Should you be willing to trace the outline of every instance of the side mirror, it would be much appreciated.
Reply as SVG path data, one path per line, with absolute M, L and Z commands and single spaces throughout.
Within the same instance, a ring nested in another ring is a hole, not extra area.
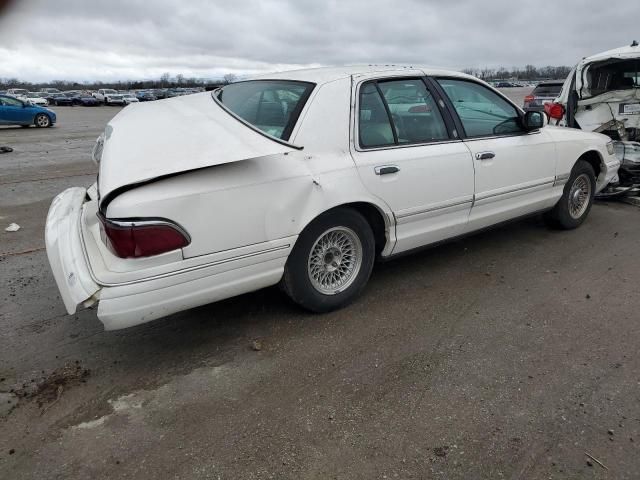
M 528 131 L 536 130 L 544 127 L 546 123 L 546 116 L 544 112 L 538 111 L 529 111 L 525 113 L 523 120 L 523 127 Z

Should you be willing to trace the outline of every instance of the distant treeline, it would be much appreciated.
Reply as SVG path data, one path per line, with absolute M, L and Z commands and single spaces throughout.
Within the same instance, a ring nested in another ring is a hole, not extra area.
M 77 82 L 62 80 L 55 80 L 48 82 L 30 82 L 14 78 L 0 78 L 0 90 L 11 88 L 22 88 L 32 91 L 36 91 L 41 88 L 50 87 L 57 88 L 62 91 L 73 90 L 96 90 L 106 88 L 110 88 L 118 90 L 134 90 L 168 88 L 188 88 L 201 87 L 210 88 L 230 83 L 236 80 L 236 76 L 232 74 L 225 75 L 223 79 L 212 80 L 196 78 L 188 78 L 182 75 L 178 75 L 172 78 L 168 73 L 163 75 L 157 80 L 128 81 L 106 82 L 99 81 L 89 82 Z
M 103 88 L 111 88 L 119 90 L 130 90 L 164 88 L 174 88 L 213 87 L 234 82 L 238 78 L 233 74 L 225 75 L 222 79 L 210 80 L 198 78 L 188 78 L 180 74 L 173 77 L 166 73 L 156 80 L 104 82 L 100 81 L 90 82 L 77 82 L 62 80 L 56 80 L 49 82 L 29 82 L 14 78 L 0 78 L 0 89 L 21 88 L 34 91 L 46 87 L 53 87 L 63 90 L 76 90 L 80 89 L 95 90 Z M 523 68 L 515 67 L 508 69 L 504 67 L 494 68 L 467 68 L 462 71 L 486 80 L 503 80 L 512 79 L 524 80 L 565 79 L 570 72 L 571 67 L 565 66 L 556 66 L 536 67 L 532 65 L 527 65 Z
M 463 69 L 463 72 L 480 78 L 486 80 L 505 80 L 509 79 L 526 80 L 561 79 L 566 78 L 570 72 L 572 67 L 564 66 L 554 66 L 536 67 L 532 65 L 527 65 L 523 68 L 515 67 L 508 69 L 504 67 L 494 68 L 469 68 Z

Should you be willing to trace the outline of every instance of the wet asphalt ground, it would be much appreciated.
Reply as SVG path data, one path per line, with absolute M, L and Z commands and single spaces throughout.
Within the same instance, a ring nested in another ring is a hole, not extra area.
M 301 312 L 276 287 L 209 305 L 128 330 L 104 332 L 92 309 L 66 315 L 43 251 L 43 226 L 50 199 L 65 187 L 93 183 L 95 167 L 88 158 L 92 143 L 118 108 L 59 107 L 59 125 L 47 130 L 0 127 L 0 142 L 16 150 L 0 156 L 0 476 L 5 479 L 174 479 L 395 479 L 640 479 L 640 254 L 640 208 L 618 203 L 596 204 L 583 227 L 566 233 L 547 229 L 538 217 L 527 219 L 377 266 L 365 294 L 349 308 L 319 317 Z M 4 232 L 10 222 L 21 224 L 19 232 Z M 526 91 L 506 90 L 520 101 Z

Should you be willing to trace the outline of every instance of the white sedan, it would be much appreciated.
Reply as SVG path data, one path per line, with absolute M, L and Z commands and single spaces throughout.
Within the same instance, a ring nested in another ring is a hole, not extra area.
M 122 95 L 124 101 L 126 105 L 128 105 L 132 103 L 139 103 L 139 99 L 134 95 L 130 93 L 126 93 Z
M 29 103 L 33 105 L 42 106 L 48 106 L 48 100 L 43 97 L 44 93 L 38 92 L 30 92 L 20 99 Z
M 279 283 L 294 302 L 311 311 L 324 312 L 339 308 L 354 300 L 366 285 L 376 258 L 385 258 L 541 211 L 552 225 L 566 229 L 578 227 L 589 214 L 595 192 L 605 186 L 620 166 L 608 137 L 599 134 L 548 126 L 543 112 L 524 112 L 485 82 L 464 74 L 433 69 L 367 66 L 315 69 L 281 73 L 228 85 L 215 91 L 140 104 L 123 110 L 110 122 L 94 148 L 93 157 L 99 164 L 98 182 L 89 188 L 70 188 L 54 199 L 46 221 L 46 252 L 68 313 L 73 313 L 79 305 L 97 305 L 97 315 L 108 330 L 127 327 L 191 308 Z

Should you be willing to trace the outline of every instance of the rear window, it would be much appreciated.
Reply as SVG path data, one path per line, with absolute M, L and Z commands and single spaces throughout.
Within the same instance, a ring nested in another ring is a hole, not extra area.
M 596 63 L 588 67 L 587 74 L 587 83 L 591 96 L 595 96 L 610 91 L 631 89 L 640 87 L 640 60 L 636 59 L 627 60 L 611 59 Z
M 223 87 L 219 92 L 217 98 L 223 105 L 233 113 L 264 133 L 283 140 L 288 141 L 299 115 L 315 84 L 305 82 L 278 80 L 256 80 L 235 83 Z
M 557 96 L 560 94 L 562 87 L 562 83 L 556 84 L 549 84 L 539 85 L 534 89 L 533 94 L 543 96 Z

